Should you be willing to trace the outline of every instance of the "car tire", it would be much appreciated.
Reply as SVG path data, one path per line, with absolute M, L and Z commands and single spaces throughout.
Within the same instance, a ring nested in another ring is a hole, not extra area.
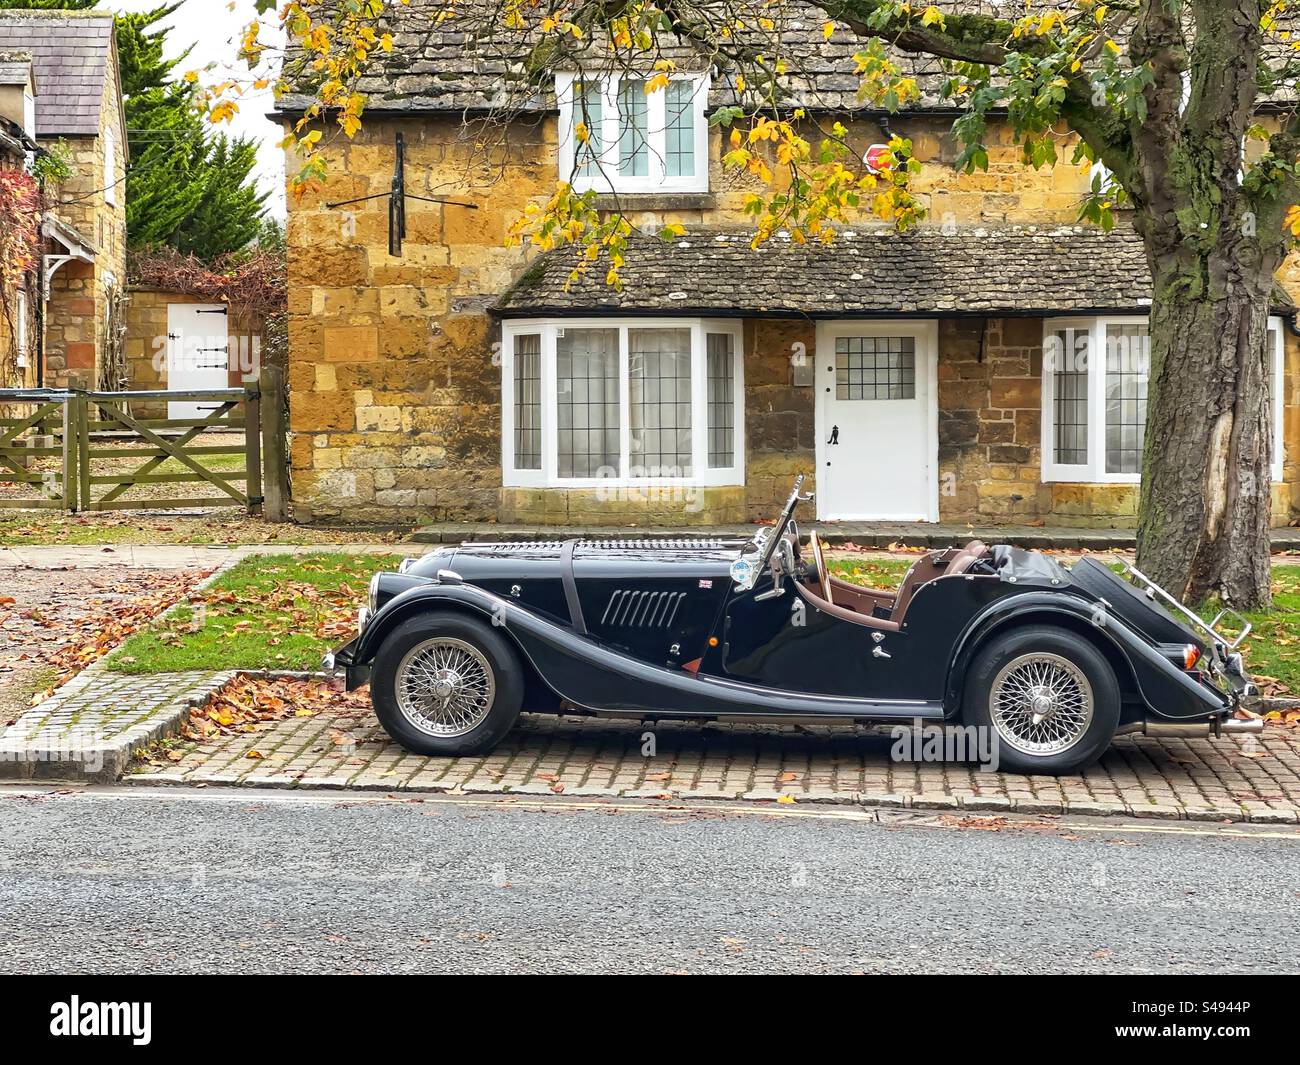
M 518 654 L 508 640 L 485 623 L 467 617 L 445 615 L 414 618 L 400 625 L 384 639 L 373 661 L 371 693 L 375 714 L 388 734 L 404 748 L 417 754 L 453 756 L 489 752 L 513 728 L 521 709 L 525 683 Z
M 990 729 L 997 744 L 999 768 L 1015 772 L 1054 775 L 1076 772 L 1097 759 L 1110 745 L 1119 722 L 1121 703 L 1120 688 L 1107 658 L 1087 639 L 1070 630 L 1052 627 L 1019 628 L 994 636 L 975 656 L 967 675 L 962 713 L 964 723 Z

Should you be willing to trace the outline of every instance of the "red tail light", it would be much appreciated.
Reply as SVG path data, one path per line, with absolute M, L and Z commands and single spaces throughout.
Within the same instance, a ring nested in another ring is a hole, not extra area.
M 1184 647 L 1184 653 L 1183 658 L 1185 670 L 1189 671 L 1193 670 L 1200 659 L 1201 655 L 1201 651 L 1199 647 L 1189 644 Z

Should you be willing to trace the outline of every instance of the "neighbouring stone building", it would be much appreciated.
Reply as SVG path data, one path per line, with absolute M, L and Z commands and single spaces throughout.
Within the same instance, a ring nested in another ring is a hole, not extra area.
M 503 63 L 475 51 L 454 21 L 414 32 L 426 0 L 393 11 L 398 42 L 390 70 L 369 77 L 365 127 L 353 140 L 327 139 L 328 181 L 289 205 L 291 449 L 299 518 L 413 522 L 494 520 L 532 524 L 709 524 L 770 517 L 797 473 L 814 474 L 819 518 L 1125 526 L 1133 523 L 1145 411 L 1145 331 L 1152 286 L 1141 243 L 1124 222 L 1111 234 L 1074 224 L 1091 176 L 1088 166 L 1025 167 L 1005 125 L 990 121 L 987 172 L 960 174 L 936 70 L 915 61 L 922 99 L 897 115 L 874 114 L 858 103 L 852 55 L 861 45 L 843 27 L 823 42 L 820 16 L 789 24 L 786 43 L 801 59 L 795 90 L 811 115 L 840 117 L 863 144 L 907 136 L 924 168 L 912 185 L 929 210 L 927 224 L 901 236 L 865 218 L 828 246 L 801 245 L 781 236 L 754 252 L 742 208 L 751 184 L 721 167 L 722 133 L 707 117 L 729 101 L 726 79 L 684 66 L 664 90 L 647 96 L 637 78 L 576 88 L 568 73 L 517 109 L 505 133 L 480 122 L 499 107 Z M 603 268 L 568 284 L 572 263 L 563 251 L 537 258 L 504 242 L 510 224 L 572 174 L 648 232 L 673 219 L 687 226 L 683 238 L 634 237 L 618 292 L 605 285 Z M 1271 325 L 1277 412 L 1274 513 L 1282 523 L 1300 506 L 1300 423 L 1292 274 L 1284 271 Z M 400 134 L 405 155 L 406 233 L 400 254 L 390 254 L 388 200 Z M 582 104 L 600 165 L 574 165 L 575 99 Z M 290 96 L 281 103 L 288 122 L 308 103 Z
M 113 19 L 111 13 L 56 10 L 11 10 L 0 12 L 0 51 L 28 55 L 34 87 L 29 112 L 38 146 L 66 155 L 71 174 L 49 191 L 52 204 L 45 216 L 42 274 L 46 297 L 33 312 L 35 329 L 29 341 L 26 383 L 58 387 L 75 381 L 93 386 L 101 383 L 102 360 L 117 313 L 113 310 L 126 282 L 126 191 L 127 141 Z
M 35 82 L 30 53 L 22 51 L 0 51 L 0 170 L 7 177 L 32 184 L 27 174 L 28 161 L 36 146 L 34 112 Z M 35 319 L 38 270 L 35 264 L 17 283 L 0 291 L 0 387 L 26 384 L 29 372 L 30 354 Z M 14 198 L 12 209 L 17 213 L 18 185 L 7 182 L 5 196 Z M 6 219 L 7 226 L 14 221 Z

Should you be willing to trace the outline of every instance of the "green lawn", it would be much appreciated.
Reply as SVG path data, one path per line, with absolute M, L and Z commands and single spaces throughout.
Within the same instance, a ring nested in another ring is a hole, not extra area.
M 239 507 L 217 509 L 202 517 L 177 515 L 125 516 L 113 513 L 70 515 L 34 511 L 19 517 L 0 517 L 0 546 L 77 545 L 224 545 L 280 543 L 287 545 L 346 543 L 373 543 L 380 545 L 398 542 L 402 534 L 366 529 L 337 529 L 270 522 L 248 517 Z
M 195 602 L 181 607 L 151 629 L 136 634 L 108 659 L 108 669 L 139 674 L 198 669 L 260 669 L 315 670 L 325 652 L 352 637 L 357 608 L 363 604 L 369 580 L 377 570 L 396 569 L 402 556 L 317 553 L 301 556 L 274 555 L 246 559 L 226 573 Z
M 137 634 L 107 660 L 110 669 L 131 673 L 152 673 L 192 669 L 265 668 L 315 670 L 324 652 L 351 637 L 356 609 L 363 602 L 370 577 L 378 570 L 396 568 L 402 556 L 393 554 L 353 555 L 321 552 L 297 557 L 279 555 L 247 559 L 225 574 L 198 604 L 183 607 L 152 629 Z M 1275 610 L 1249 616 L 1256 629 L 1245 646 L 1248 667 L 1272 693 L 1300 692 L 1300 566 L 1274 566 Z M 835 573 L 853 582 L 894 589 L 915 556 L 883 559 L 835 558 L 827 562 Z
M 1300 693 L 1300 566 L 1289 564 L 1273 566 L 1274 609 L 1270 612 L 1252 612 L 1247 614 L 1254 631 L 1243 646 L 1247 667 L 1268 694 Z M 840 558 L 828 560 L 828 565 L 837 575 L 853 582 L 888 589 L 895 588 L 913 559 L 868 559 Z M 1207 605 L 1201 609 L 1201 616 L 1212 617 L 1216 609 Z

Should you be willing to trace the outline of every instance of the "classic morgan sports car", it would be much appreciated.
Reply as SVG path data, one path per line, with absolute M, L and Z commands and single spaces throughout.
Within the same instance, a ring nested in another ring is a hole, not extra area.
M 1089 556 L 1067 568 L 1043 553 L 975 542 L 918 556 L 895 592 L 854 585 L 829 573 L 816 531 L 802 544 L 794 515 L 803 497 L 801 476 L 774 526 L 761 526 L 750 540 L 672 540 L 475 543 L 443 548 L 373 578 L 357 637 L 325 660 L 328 668 L 343 667 L 349 691 L 369 681 L 376 715 L 392 738 L 412 752 L 458 756 L 489 750 L 509 732 L 521 711 L 628 715 L 637 718 L 957 723 L 992 728 L 1003 768 L 1047 774 L 1072 772 L 1098 758 L 1116 734 L 1134 732 L 1187 736 L 1258 731 L 1260 720 L 1237 720 L 1233 711 L 1258 695 L 1236 650 L 1250 626 L 1231 610 L 1205 622 L 1131 567 L 1128 582 Z

